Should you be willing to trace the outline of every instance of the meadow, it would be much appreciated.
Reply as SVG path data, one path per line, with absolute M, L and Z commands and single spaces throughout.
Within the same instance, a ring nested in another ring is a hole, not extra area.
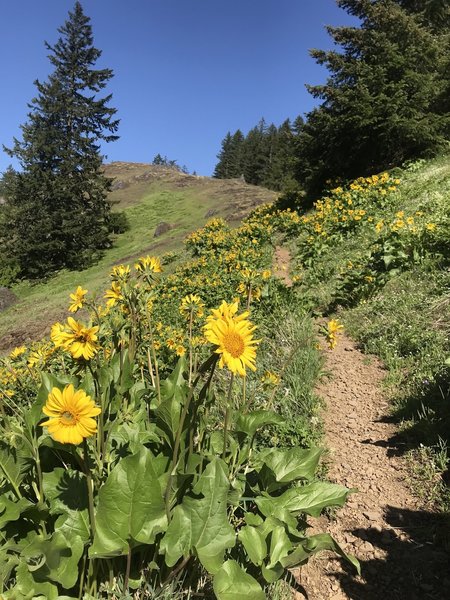
M 382 357 L 388 370 L 387 384 L 396 417 L 415 466 L 426 455 L 436 473 L 446 470 L 449 336 L 449 163 L 446 157 L 427 163 L 417 163 L 345 184 L 336 182 L 311 211 L 278 208 L 273 202 L 259 205 L 241 221 L 214 216 L 197 229 L 188 226 L 205 215 L 205 208 L 180 210 L 184 192 L 170 192 L 172 216 L 167 208 L 169 196 L 160 186 L 136 204 L 124 202 L 131 226 L 100 264 L 83 273 L 65 273 L 34 288 L 36 309 L 50 292 L 60 313 L 43 340 L 15 346 L 2 360 L 0 368 L 2 440 L 0 444 L 1 498 L 0 530 L 2 535 L 0 578 L 3 598 L 190 598 L 197 594 L 221 600 L 290 597 L 291 571 L 322 550 L 333 550 L 358 571 L 360 564 L 325 533 L 308 534 L 308 518 L 342 505 L 354 490 L 326 481 L 321 442 L 320 400 L 313 390 L 323 371 L 322 346 L 336 347 L 343 324 L 365 349 Z M 159 249 L 143 244 L 164 211 L 165 220 L 181 219 Z M 274 249 L 282 245 L 291 249 L 290 287 L 274 276 Z M 446 488 L 443 482 L 428 501 L 445 507 Z M 33 303 L 33 289 L 21 286 L 24 302 Z M 175 232 L 184 238 L 184 249 L 175 246 Z M 313 317 L 326 315 L 318 333 Z M 147 216 L 153 206 L 158 215 Z

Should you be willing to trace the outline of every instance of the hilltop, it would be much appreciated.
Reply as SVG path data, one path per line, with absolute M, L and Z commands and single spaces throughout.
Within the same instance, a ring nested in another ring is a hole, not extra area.
M 276 197 L 276 193 L 267 189 L 247 184 L 239 179 L 223 180 L 186 174 L 171 168 L 143 163 L 113 162 L 105 166 L 105 172 L 113 181 L 110 199 L 113 205 L 113 212 L 123 211 L 127 217 L 130 227 L 125 233 L 115 236 L 112 246 L 98 263 L 82 272 L 65 270 L 43 283 L 20 282 L 11 289 L 18 301 L 0 313 L 0 352 L 5 352 L 18 345 L 38 339 L 47 334 L 52 323 L 66 317 L 69 294 L 80 284 L 101 296 L 107 285 L 108 273 L 114 265 L 124 262 L 132 262 L 144 254 L 163 254 L 167 252 L 177 252 L 182 248 L 183 240 L 188 233 L 200 227 L 212 216 L 222 217 L 233 226 L 239 223 L 252 209 L 261 204 L 273 201 Z M 164 233 L 155 237 L 155 229 L 162 223 Z

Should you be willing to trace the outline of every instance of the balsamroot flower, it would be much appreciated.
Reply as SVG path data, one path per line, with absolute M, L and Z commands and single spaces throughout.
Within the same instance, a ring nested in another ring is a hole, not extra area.
M 328 345 L 330 349 L 334 349 L 337 344 L 337 335 L 340 334 L 342 329 L 343 329 L 343 325 L 338 322 L 340 321 L 333 319 L 328 322 L 326 332 L 326 337 Z
M 75 312 L 82 308 L 84 302 L 84 298 L 88 291 L 84 289 L 80 286 L 78 286 L 74 294 L 70 294 L 70 299 L 72 300 L 72 304 L 69 307 L 69 312 Z
M 199 296 L 194 294 L 189 294 L 183 298 L 179 310 L 181 315 L 188 319 L 189 319 L 192 314 L 192 317 L 201 318 L 205 312 L 203 310 L 205 305 L 201 300 Z
M 134 266 L 137 271 L 144 272 L 149 272 L 158 273 L 162 272 L 162 269 L 159 257 L 147 256 L 145 257 L 140 257 L 138 262 Z
M 107 290 L 104 297 L 108 299 L 106 303 L 108 308 L 112 308 L 117 302 L 121 302 L 124 298 L 122 292 L 120 284 L 116 281 L 112 281 L 110 290 Z
M 51 391 L 43 408 L 44 414 L 50 418 L 41 424 L 43 427 L 47 427 L 49 433 L 54 440 L 63 443 L 79 444 L 86 438 L 95 434 L 97 430 L 97 426 L 96 421 L 92 418 L 100 415 L 101 409 L 95 405 L 94 401 L 82 390 L 75 391 L 74 386 L 71 384 L 65 387 L 62 391 L 55 386 Z
M 246 366 L 255 372 L 256 369 L 255 363 L 256 357 L 256 347 L 260 340 L 253 340 L 253 333 L 256 328 L 250 321 L 246 320 L 247 312 L 240 315 L 236 315 L 237 307 L 237 303 L 230 305 L 223 302 L 220 308 L 212 311 L 214 316 L 208 317 L 207 322 L 204 328 L 204 332 L 206 339 L 217 347 L 215 352 L 220 355 L 219 366 L 221 369 L 226 365 L 232 373 L 246 376 Z
M 75 359 L 82 358 L 87 360 L 91 359 L 98 351 L 97 334 L 99 326 L 90 327 L 86 327 L 81 323 L 69 316 L 67 320 L 67 326 L 57 323 L 52 326 L 50 336 L 56 347 L 60 347 L 70 352 Z

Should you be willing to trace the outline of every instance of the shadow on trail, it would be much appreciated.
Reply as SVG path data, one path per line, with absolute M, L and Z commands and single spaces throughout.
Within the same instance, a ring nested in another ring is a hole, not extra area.
M 361 560 L 362 578 L 355 579 L 351 572 L 333 576 L 338 576 L 342 588 L 352 600 L 450 600 L 450 516 L 422 511 L 412 511 L 388 506 L 385 516 L 387 527 L 381 531 L 375 528 L 355 529 L 351 533 L 364 542 L 367 548 L 367 542 L 373 546 L 372 558 Z M 387 556 L 378 558 L 379 551 L 384 551 Z M 409 537 L 403 540 L 399 537 L 403 533 Z

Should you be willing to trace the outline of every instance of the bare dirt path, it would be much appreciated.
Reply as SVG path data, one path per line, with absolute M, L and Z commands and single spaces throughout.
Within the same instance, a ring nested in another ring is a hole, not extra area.
M 450 575 L 448 555 L 433 543 L 439 524 L 439 516 L 422 509 L 409 490 L 405 459 L 400 456 L 395 444 L 397 430 L 387 416 L 389 412 L 387 402 L 383 397 L 381 383 L 385 373 L 376 359 L 364 356 L 348 338 L 342 335 L 334 351 L 327 351 L 326 368 L 331 376 L 319 386 L 318 392 L 324 399 L 325 442 L 330 452 L 328 478 L 336 483 L 358 488 L 358 493 L 352 494 L 345 506 L 337 511 L 332 520 L 322 517 L 312 525 L 316 532 L 327 531 L 349 552 L 357 556 L 361 563 L 362 577 L 357 577 L 339 560 L 328 554 L 322 554 L 301 569 L 300 580 L 310 600 L 450 600 Z
M 292 287 L 292 281 L 289 272 L 289 268 L 291 260 L 291 256 L 289 250 L 286 248 L 278 245 L 275 249 L 273 259 L 273 272 L 274 276 L 278 278 L 288 287 Z

